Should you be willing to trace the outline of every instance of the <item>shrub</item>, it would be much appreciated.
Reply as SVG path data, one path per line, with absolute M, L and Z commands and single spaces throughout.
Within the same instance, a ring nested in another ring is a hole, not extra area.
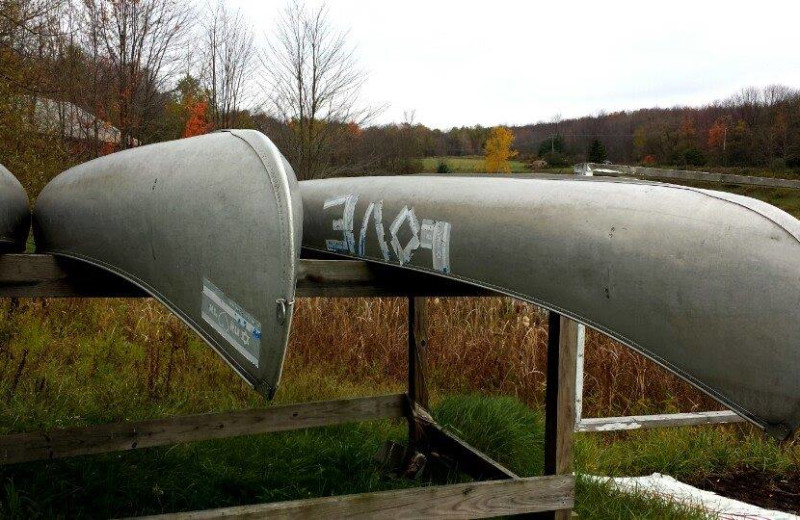
M 608 157 L 606 150 L 603 144 L 597 139 L 593 139 L 587 152 L 587 161 L 591 163 L 602 163 L 606 161 Z
M 685 164 L 693 166 L 702 166 L 706 164 L 706 160 L 705 156 L 702 151 L 696 148 L 689 148 L 684 152 L 683 157 Z
M 452 171 L 449 165 L 446 161 L 439 161 L 439 162 L 436 169 L 436 173 L 443 174 L 451 173 Z

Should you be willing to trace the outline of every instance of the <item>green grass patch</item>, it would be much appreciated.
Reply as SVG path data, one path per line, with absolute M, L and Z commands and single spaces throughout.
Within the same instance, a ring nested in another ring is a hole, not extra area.
M 600 483 L 579 477 L 576 483 L 576 505 L 575 509 L 580 519 L 605 520 L 614 520 L 632 518 L 675 520 L 693 520 L 710 519 L 711 517 L 698 509 L 669 502 L 657 497 L 627 494 L 615 490 L 605 483 Z
M 754 428 L 746 425 L 707 426 L 643 430 L 610 434 L 576 434 L 576 456 L 578 468 L 585 473 L 613 476 L 637 476 L 651 474 L 655 472 L 667 474 L 681 480 L 692 482 L 711 474 L 730 474 L 745 469 L 775 474 L 790 473 L 800 467 L 800 448 L 795 441 L 784 446 Z
M 447 157 L 426 157 L 421 159 L 423 166 L 423 172 L 428 173 L 435 173 L 440 163 L 446 163 L 452 173 L 486 173 L 484 158 L 479 156 L 466 156 L 462 157 L 454 156 Z M 509 164 L 512 173 L 527 173 L 532 171 L 529 165 L 521 161 L 517 161 L 511 160 Z
M 480 447 L 485 453 L 521 476 L 541 475 L 543 471 L 544 430 L 542 414 L 531 409 L 512 397 L 489 397 L 478 394 L 453 396 L 446 399 L 437 407 L 435 415 L 437 422 L 454 433 L 473 446 Z

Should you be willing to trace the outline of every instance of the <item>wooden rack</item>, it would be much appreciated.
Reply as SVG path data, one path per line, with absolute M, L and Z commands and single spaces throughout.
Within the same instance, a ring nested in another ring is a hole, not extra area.
M 409 429 L 409 453 L 422 453 L 429 460 L 437 456 L 455 461 L 458 470 L 472 477 L 475 482 L 322 498 L 161 515 L 169 519 L 365 517 L 374 518 L 443 518 L 460 519 L 529 514 L 536 518 L 569 518 L 574 502 L 574 478 L 572 474 L 572 437 L 575 424 L 575 379 L 578 324 L 551 311 L 549 318 L 545 440 L 545 477 L 521 478 L 435 422 L 430 414 L 426 381 L 426 296 L 488 296 L 496 293 L 428 275 L 349 260 L 301 260 L 297 286 L 297 297 L 358 297 L 399 296 L 408 298 L 408 389 L 407 393 L 268 407 L 232 412 L 180 416 L 139 422 L 128 422 L 0 436 L 0 464 L 12 464 L 173 444 L 388 418 L 406 418 Z M 147 297 L 145 293 L 123 279 L 91 266 L 46 255 L 21 254 L 0 256 L 0 297 Z

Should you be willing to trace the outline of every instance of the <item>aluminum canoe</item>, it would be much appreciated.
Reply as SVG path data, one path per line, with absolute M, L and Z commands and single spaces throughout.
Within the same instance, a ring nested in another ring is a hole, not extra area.
M 28 196 L 22 185 L 10 171 L 0 164 L 0 253 L 7 253 L 24 251 L 30 228 L 30 213 Z
M 768 204 L 742 196 L 668 184 L 586 178 L 555 179 L 435 176 L 407 176 L 316 180 L 300 182 L 304 208 L 303 247 L 428 272 L 501 292 L 551 309 L 605 333 L 658 362 L 777 437 L 787 437 L 800 422 L 800 221 Z
M 216 350 L 246 380 L 265 395 L 271 396 L 278 385 L 292 316 L 295 279 L 302 227 L 302 208 L 294 172 L 277 149 L 262 133 L 236 130 L 141 147 L 101 157 L 64 172 L 48 184 L 37 199 L 34 212 L 34 230 L 37 250 L 84 261 L 126 278 L 160 300 Z

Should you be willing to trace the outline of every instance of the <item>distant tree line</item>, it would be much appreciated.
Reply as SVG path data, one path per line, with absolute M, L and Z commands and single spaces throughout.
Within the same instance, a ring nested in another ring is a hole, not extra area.
M 701 107 L 656 108 L 618 112 L 548 123 L 541 123 L 514 128 L 515 146 L 522 154 L 548 156 L 547 146 L 541 146 L 554 138 L 560 141 L 559 150 L 551 156 L 552 162 L 576 162 L 586 159 L 594 140 L 600 141 L 612 162 L 688 166 L 749 166 L 775 169 L 800 168 L 800 91 L 780 85 L 772 85 L 761 89 L 746 88 L 726 99 Z
M 683 166 L 747 166 L 773 169 L 800 168 L 800 90 L 773 84 L 762 89 L 746 88 L 726 99 L 701 107 L 654 108 L 619 112 L 563 120 L 557 116 L 553 121 L 513 127 L 514 145 L 522 160 L 545 159 L 550 165 L 566 165 L 589 160 L 639 164 Z M 412 137 L 415 153 L 421 156 L 458 156 L 481 155 L 491 129 L 480 126 L 454 128 L 444 131 L 417 125 L 405 131 Z M 372 129 L 388 135 L 397 130 L 394 125 Z

